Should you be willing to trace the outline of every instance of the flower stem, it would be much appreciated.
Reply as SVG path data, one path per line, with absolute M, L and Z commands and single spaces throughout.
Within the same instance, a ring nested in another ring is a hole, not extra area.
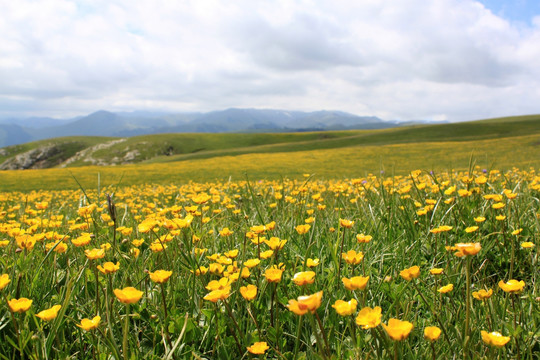
M 124 360 L 128 360 L 128 340 L 129 320 L 129 304 L 126 304 L 126 313 L 124 321 L 123 342 L 123 354 Z
M 471 294 L 470 290 L 471 286 L 470 271 L 470 258 L 468 255 L 466 258 L 466 309 L 464 337 L 464 342 L 463 346 L 464 350 L 464 358 L 466 359 L 468 356 L 468 347 L 470 328 L 469 329 L 470 319 L 470 303 L 471 299 L 470 298 Z

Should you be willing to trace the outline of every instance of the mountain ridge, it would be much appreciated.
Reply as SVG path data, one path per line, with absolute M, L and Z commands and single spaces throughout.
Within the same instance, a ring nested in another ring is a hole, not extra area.
M 211 133 L 234 132 L 280 132 L 341 130 L 356 129 L 378 129 L 399 126 L 396 121 L 386 121 L 374 116 L 360 116 L 336 110 L 323 110 L 308 112 L 271 109 L 236 108 L 229 109 L 206 112 L 167 113 L 138 111 L 130 112 L 112 112 L 104 110 L 99 110 L 85 116 L 80 116 L 70 120 L 56 120 L 52 118 L 39 117 L 20 119 L 5 119 L 0 122 L 0 147 L 21 144 L 32 141 L 68 136 L 102 136 L 125 137 L 164 133 Z

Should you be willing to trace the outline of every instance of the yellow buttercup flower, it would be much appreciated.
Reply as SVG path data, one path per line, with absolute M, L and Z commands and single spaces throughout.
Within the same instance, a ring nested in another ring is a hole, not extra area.
M 95 260 L 103 258 L 105 255 L 105 250 L 103 249 L 93 249 L 89 250 L 85 250 L 85 254 L 87 258 L 91 260 Z
M 347 278 L 342 278 L 342 281 L 346 289 L 351 291 L 358 290 L 364 290 L 368 282 L 369 278 L 369 275 L 368 277 L 356 276 L 357 277 Z
M 441 275 L 444 271 L 444 269 L 440 268 L 432 268 L 434 269 L 430 269 L 430 274 L 433 275 Z
M 332 306 L 340 316 L 347 316 L 352 314 L 356 311 L 357 305 L 357 301 L 356 299 L 352 299 L 349 301 L 337 300 Z
M 207 294 L 203 299 L 216 303 L 218 301 L 227 299 L 230 294 L 230 285 L 226 287 L 218 290 L 214 290 Z
M 97 328 L 99 325 L 101 318 L 100 316 L 96 316 L 92 319 L 83 318 L 80 324 L 77 324 L 75 325 L 87 331 Z
M 287 242 L 288 241 L 284 239 L 282 240 L 277 237 L 271 237 L 270 240 L 264 240 L 265 244 L 271 248 L 273 250 L 278 250 L 282 249 Z
M 265 278 L 266 278 L 268 282 L 275 282 L 277 283 L 281 281 L 283 270 L 276 267 L 274 267 L 267 269 L 265 272 Z
M 400 272 L 400 276 L 404 279 L 408 281 L 410 281 L 419 277 L 420 275 L 420 270 L 419 266 L 416 266 L 416 265 L 409 268 L 405 269 Z
M 4 289 L 9 283 L 11 281 L 8 274 L 2 274 L 0 277 L 0 290 Z
M 169 279 L 173 272 L 172 271 L 162 270 L 157 270 L 153 272 L 149 272 L 150 279 L 155 282 L 158 283 L 163 283 L 167 281 Z
M 308 224 L 302 224 L 304 225 L 299 225 L 295 227 L 295 231 L 296 230 L 298 234 L 303 235 L 301 234 L 305 234 L 310 230 L 311 226 Z
M 220 236 L 225 237 L 231 236 L 231 235 L 235 233 L 229 229 L 230 228 L 226 227 L 221 230 L 219 230 L 219 232 Z
M 8 305 L 11 311 L 15 313 L 19 313 L 26 312 L 31 306 L 33 301 L 27 298 L 21 298 L 19 299 L 14 299 L 8 300 Z
M 98 265 L 97 268 L 101 273 L 105 274 L 109 274 L 114 273 L 119 270 L 120 265 L 119 261 L 115 264 L 111 262 L 107 262 L 102 265 L 104 266 Z
M 119 301 L 125 304 L 130 304 L 138 302 L 141 298 L 143 294 L 143 292 L 136 289 L 137 288 L 131 287 L 126 287 L 123 289 L 114 289 L 114 293 L 116 297 L 117 297 Z
M 452 291 L 454 287 L 453 284 L 449 284 L 442 287 L 437 290 L 440 293 L 447 293 Z
M 319 265 L 320 261 L 318 258 L 314 259 L 308 258 L 306 262 L 306 266 L 310 268 L 311 268 L 315 267 Z
M 498 332 L 493 332 L 489 333 L 483 330 L 481 332 L 482 340 L 488 345 L 496 347 L 502 347 L 507 344 L 510 340 L 510 337 L 503 336 L 503 335 Z
M 315 277 L 315 272 L 311 271 L 304 271 L 306 272 L 301 272 L 297 273 L 293 276 L 292 280 L 296 285 L 301 286 L 314 283 Z
M 396 341 L 400 341 L 406 339 L 409 335 L 413 328 L 413 324 L 407 321 L 403 321 L 398 319 L 391 318 L 388 322 L 388 325 L 382 323 L 383 327 L 387 333 L 390 337 L 392 339 Z
M 314 313 L 320 307 L 322 299 L 323 291 L 320 291 L 311 295 L 298 297 L 297 300 L 289 300 L 288 304 L 286 305 L 288 309 L 298 315 L 303 315 L 308 312 Z
M 354 265 L 360 264 L 364 257 L 364 254 L 361 252 L 357 252 L 354 250 L 350 250 L 346 253 L 342 253 L 342 254 L 343 259 L 349 264 Z
M 250 259 L 244 262 L 244 266 L 250 269 L 258 265 L 259 265 L 260 261 L 259 259 Z
M 424 329 L 424 338 L 432 342 L 437 340 L 440 337 L 441 333 L 441 329 L 435 326 L 429 326 Z
M 42 311 L 35 315 L 38 317 L 43 320 L 48 321 L 52 320 L 56 318 L 59 310 L 60 310 L 61 306 L 62 305 L 54 305 L 54 306 L 48 309 Z
M 501 280 L 498 284 L 500 288 L 504 291 L 508 293 L 517 293 L 522 291 L 525 286 L 525 285 L 524 281 L 520 281 L 512 279 L 507 282 L 506 283 Z
M 536 245 L 532 242 L 522 242 L 521 245 L 522 248 L 527 249 L 532 248 Z
M 364 235 L 363 233 L 361 234 L 357 234 L 356 237 L 358 243 L 367 243 L 371 241 L 372 240 L 372 236 L 370 235 Z
M 459 257 L 475 255 L 481 250 L 481 244 L 479 243 L 456 243 L 453 249 L 457 251 L 454 255 Z
M 346 228 L 350 228 L 354 225 L 354 221 L 349 220 L 345 219 L 339 219 L 340 226 Z
M 269 347 L 266 342 L 256 342 L 251 346 L 247 347 L 247 349 L 251 354 L 260 355 L 264 354 L 269 348 Z
M 361 310 L 356 318 L 356 324 L 364 329 L 368 329 L 377 327 L 381 322 L 382 317 L 381 308 L 378 306 L 373 308 L 365 307 Z
M 481 289 L 480 290 L 472 293 L 473 297 L 478 300 L 483 300 L 487 299 L 491 297 L 493 293 L 493 290 L 491 289 L 487 290 Z
M 258 289 L 255 285 L 250 284 L 246 286 L 242 286 L 240 289 L 240 292 L 243 298 L 249 301 L 254 299 L 256 297 Z

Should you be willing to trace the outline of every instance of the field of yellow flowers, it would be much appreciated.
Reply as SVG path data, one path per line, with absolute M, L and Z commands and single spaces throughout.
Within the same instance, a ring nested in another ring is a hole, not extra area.
M 436 173 L 414 171 L 405 176 L 386 177 L 382 174 L 344 180 L 321 180 L 306 174 L 302 180 L 273 180 L 129 186 L 58 191 L 0 192 L 0 359 L 113 359 L 238 359 L 261 358 L 290 359 L 452 359 L 538 359 L 540 319 L 538 284 L 538 240 L 540 233 L 540 175 L 534 169 L 506 171 L 474 169 Z

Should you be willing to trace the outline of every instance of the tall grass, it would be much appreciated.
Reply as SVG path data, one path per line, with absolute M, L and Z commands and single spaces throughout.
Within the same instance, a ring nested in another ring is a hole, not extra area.
M 536 358 L 539 349 L 538 256 L 540 178 L 534 170 L 477 170 L 434 173 L 415 171 L 403 176 L 372 175 L 345 180 L 321 180 L 307 174 L 301 180 L 245 180 L 220 182 L 152 184 L 72 190 L 1 193 L 0 228 L 0 265 L 1 277 L 0 327 L 4 338 L 0 342 L 0 359 L 23 358 L 180 358 L 233 359 L 263 356 L 282 359 L 353 358 Z M 365 285 L 349 291 L 342 279 L 369 278 Z M 14 308 L 7 302 L 24 297 L 33 301 L 27 310 Z M 364 330 L 365 314 L 379 306 L 382 319 L 372 316 Z M 49 310 L 49 321 L 35 316 L 43 310 Z M 479 290 L 492 290 L 479 300 Z M 53 305 L 62 305 L 55 315 Z

